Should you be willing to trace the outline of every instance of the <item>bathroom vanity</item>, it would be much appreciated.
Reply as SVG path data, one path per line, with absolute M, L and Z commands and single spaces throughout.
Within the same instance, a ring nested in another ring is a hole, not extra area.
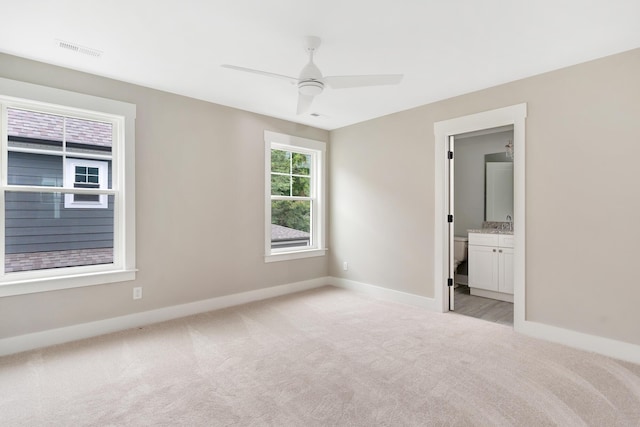
M 509 231 L 493 230 L 469 230 L 468 239 L 468 285 L 472 295 L 496 299 L 504 301 L 513 302 L 513 286 L 514 282 L 513 267 L 513 233 Z

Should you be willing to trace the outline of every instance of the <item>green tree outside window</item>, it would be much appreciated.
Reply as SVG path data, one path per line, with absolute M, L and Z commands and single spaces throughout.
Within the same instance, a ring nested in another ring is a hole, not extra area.
M 271 196 L 297 197 L 311 197 L 311 155 L 307 154 L 275 149 L 271 149 Z M 311 214 L 311 200 L 272 200 L 271 223 L 310 233 Z

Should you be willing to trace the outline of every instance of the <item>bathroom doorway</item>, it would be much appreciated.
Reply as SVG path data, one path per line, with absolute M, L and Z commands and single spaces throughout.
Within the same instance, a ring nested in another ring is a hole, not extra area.
M 513 287 L 506 288 L 504 283 L 511 284 L 513 279 L 505 280 L 505 273 L 512 275 L 512 267 L 503 265 L 513 261 L 512 256 L 506 256 L 507 249 L 498 247 L 498 237 L 513 236 L 513 124 L 500 127 L 458 134 L 450 138 L 450 149 L 454 154 L 451 169 L 454 173 L 449 183 L 450 198 L 453 202 L 453 278 L 454 294 L 449 309 L 457 313 L 513 327 Z M 474 275 L 470 281 L 469 266 L 473 260 Z M 495 239 L 495 247 L 486 246 L 488 239 Z M 495 292 L 486 291 L 494 286 Z M 478 278 L 478 274 L 490 276 Z M 474 237 L 470 247 L 470 236 Z M 503 270 L 502 275 L 498 274 L 499 269 Z
M 511 106 L 435 123 L 434 132 L 436 137 L 434 162 L 435 178 L 435 251 L 434 279 L 435 283 L 435 302 L 442 311 L 456 311 L 456 293 L 454 269 L 455 265 L 454 257 L 455 215 L 455 191 L 450 195 L 449 182 L 455 183 L 455 166 L 449 155 L 450 142 L 455 147 L 456 136 L 491 133 L 497 128 L 512 126 L 513 132 L 513 214 L 511 220 L 513 233 L 511 238 L 512 252 L 506 255 L 512 256 L 513 298 L 513 326 L 517 331 L 525 322 L 525 219 L 524 215 L 525 201 L 524 169 L 525 165 L 525 133 L 526 103 Z M 461 303 L 464 296 L 459 297 Z

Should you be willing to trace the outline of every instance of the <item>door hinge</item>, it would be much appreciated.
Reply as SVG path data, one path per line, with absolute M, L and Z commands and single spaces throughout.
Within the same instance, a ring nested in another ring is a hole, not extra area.
M 448 151 L 447 155 L 449 160 L 453 159 L 453 151 Z
M 448 223 L 452 223 L 453 221 L 453 215 L 450 215 L 450 213 L 447 217 L 447 221 Z
M 454 285 L 453 280 L 452 278 L 448 278 L 447 281 L 447 285 L 448 287 L 452 287 Z

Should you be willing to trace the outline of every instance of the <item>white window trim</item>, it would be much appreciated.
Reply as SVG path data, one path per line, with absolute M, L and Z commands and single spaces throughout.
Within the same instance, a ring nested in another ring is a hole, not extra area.
M 99 189 L 106 189 L 108 185 L 108 163 L 105 161 L 101 161 L 73 158 L 65 158 L 64 167 L 64 187 L 73 189 L 75 182 L 75 170 L 76 166 L 97 168 L 99 172 Z M 75 194 L 65 193 L 65 208 L 90 208 L 94 209 L 99 208 L 108 208 L 108 195 L 104 194 L 99 195 L 99 202 L 81 201 L 75 201 Z
M 265 247 L 265 262 L 273 262 L 321 256 L 325 255 L 326 249 L 326 143 L 321 141 L 313 140 L 274 132 L 264 131 L 265 149 L 265 232 L 264 237 Z M 295 248 L 271 249 L 271 148 L 303 152 L 312 154 L 314 159 L 311 189 L 312 197 L 315 203 L 312 203 L 311 246 L 299 249 Z
M 114 221 L 114 264 L 61 268 L 4 274 L 4 243 L 0 244 L 0 272 L 0 297 L 26 294 L 133 280 L 136 275 L 135 244 L 135 128 L 136 106 L 132 104 L 68 91 L 0 78 L 0 103 L 3 109 L 9 106 L 36 108 L 40 111 L 68 114 L 77 117 L 111 121 L 114 125 L 114 145 L 112 149 L 112 189 L 91 190 L 107 196 L 111 194 L 115 196 Z M 8 141 L 5 130 L 7 125 L 5 113 L 0 126 L 2 160 L 0 162 L 0 173 L 1 185 L 4 191 L 13 191 L 56 192 L 52 187 L 24 186 L 8 186 L 6 173 Z M 0 194 L 0 232 L 4 237 L 4 194 Z M 82 193 L 82 189 L 77 189 L 77 193 Z

